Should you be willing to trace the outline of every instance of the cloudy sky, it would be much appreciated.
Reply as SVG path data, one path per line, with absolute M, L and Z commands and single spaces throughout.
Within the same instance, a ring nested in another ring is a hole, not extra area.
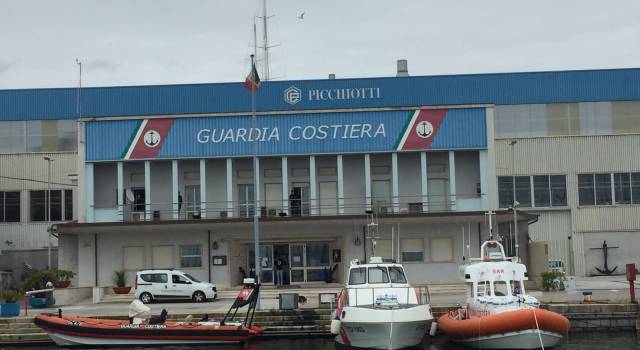
M 277 45 L 270 52 L 270 72 L 274 79 L 317 79 L 334 72 L 339 78 L 395 75 L 395 61 L 399 58 L 408 58 L 410 75 L 459 74 L 464 73 L 640 67 L 640 0 L 601 1 L 515 0 L 404 0 L 268 0 L 270 44 Z M 83 61 L 83 86 L 170 84 L 241 81 L 249 70 L 248 56 L 252 51 L 254 16 L 261 14 L 261 0 L 55 0 L 0 0 L 0 89 L 76 86 L 77 82 L 76 57 Z M 303 20 L 297 17 L 304 12 Z

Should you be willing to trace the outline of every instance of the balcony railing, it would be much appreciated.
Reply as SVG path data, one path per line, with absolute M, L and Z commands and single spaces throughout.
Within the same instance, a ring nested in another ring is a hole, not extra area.
M 461 211 L 476 211 L 487 210 L 483 206 L 482 197 L 476 194 L 470 195 L 459 195 L 453 196 L 428 196 L 423 203 L 421 196 L 399 196 L 396 204 L 392 198 L 371 197 L 367 202 L 364 197 L 345 197 L 339 201 L 345 203 L 340 205 L 337 198 L 311 200 L 307 201 L 292 199 L 285 202 L 278 200 L 261 201 L 259 215 L 263 217 L 337 216 L 342 215 L 362 215 L 369 211 L 382 215 L 431 213 Z M 192 220 L 205 219 L 252 218 L 255 212 L 255 206 L 253 202 L 240 201 L 208 201 L 204 203 L 197 202 L 181 203 L 164 202 L 140 203 L 128 203 L 120 206 L 114 205 L 98 205 L 94 207 L 94 222 L 118 222 L 166 220 Z

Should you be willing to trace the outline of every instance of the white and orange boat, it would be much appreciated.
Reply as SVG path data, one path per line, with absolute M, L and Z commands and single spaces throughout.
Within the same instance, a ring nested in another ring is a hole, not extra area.
M 531 349 L 552 347 L 558 344 L 568 332 L 570 327 L 570 321 L 560 314 L 539 308 L 539 303 L 537 299 L 525 293 L 524 281 L 528 279 L 526 266 L 506 258 L 503 247 L 499 242 L 491 240 L 484 243 L 481 248 L 481 259 L 471 259 L 477 262 L 464 266 L 464 278 L 468 286 L 466 307 L 451 311 L 439 318 L 438 323 L 440 330 L 452 340 L 474 348 L 493 349 Z
M 210 321 L 206 319 L 198 321 L 187 320 L 183 322 L 166 320 L 166 310 L 160 316 L 147 319 L 150 309 L 138 300 L 132 302 L 129 312 L 130 320 L 119 320 L 63 315 L 60 310 L 58 314 L 40 314 L 34 319 L 35 324 L 44 330 L 55 343 L 61 346 L 84 346 L 88 345 L 109 346 L 138 345 L 170 345 L 231 343 L 244 342 L 262 333 L 263 329 L 252 324 L 259 288 L 251 279 L 246 279 L 243 288 L 225 317 L 220 321 Z M 240 320 L 234 320 L 238 310 L 245 305 L 249 305 L 246 315 Z

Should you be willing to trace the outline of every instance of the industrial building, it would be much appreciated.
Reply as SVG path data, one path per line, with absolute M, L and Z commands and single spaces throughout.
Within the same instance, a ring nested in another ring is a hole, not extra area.
M 49 242 L 45 226 L 33 219 L 41 183 L 8 179 L 26 177 L 42 180 L 43 150 L 29 146 L 34 138 L 30 124 L 41 123 L 43 144 L 50 135 L 67 135 L 74 145 L 50 156 L 55 158 L 56 203 L 65 203 L 59 215 L 51 210 L 59 267 L 77 272 L 75 286 L 109 286 L 114 270 L 126 269 L 130 275 L 143 268 L 178 268 L 222 286 L 234 286 L 253 271 L 253 214 L 260 215 L 262 282 L 274 283 L 274 260 L 285 260 L 287 284 L 343 282 L 348 261 L 377 255 L 402 261 L 413 284 L 458 281 L 458 266 L 467 258 L 479 256 L 479 243 L 489 236 L 487 211 L 494 211 L 495 230 L 510 251 L 526 260 L 529 241 L 548 241 L 548 258 L 579 277 L 597 274 L 603 269 L 603 242 L 608 242 L 608 268 L 638 261 L 640 221 L 640 123 L 640 69 L 603 70 L 287 81 L 265 81 L 256 94 L 257 128 L 251 128 L 251 94 L 239 83 L 58 89 L 0 90 L 0 194 L 4 195 L 0 240 L 21 243 L 5 249 L 41 249 Z M 257 191 L 254 186 L 252 158 L 254 144 L 259 163 Z M 21 214 L 16 222 L 16 192 Z M 57 125 L 56 133 L 45 125 Z

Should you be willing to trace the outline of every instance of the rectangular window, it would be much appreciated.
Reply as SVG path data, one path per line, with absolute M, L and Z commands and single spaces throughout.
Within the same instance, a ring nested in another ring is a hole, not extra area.
M 366 268 L 353 268 L 350 270 L 349 279 L 349 284 L 351 285 L 362 284 L 366 283 Z
M 566 175 L 551 175 L 550 177 L 551 203 L 552 206 L 567 206 L 566 187 Z
M 594 174 L 595 181 L 596 205 L 608 205 L 612 204 L 612 199 L 611 178 L 610 174 Z
M 400 244 L 401 248 L 402 262 L 424 262 L 424 239 L 403 239 Z
M 502 176 L 498 178 L 499 206 L 501 208 L 507 208 L 512 206 L 513 200 L 513 178 L 509 176 Z
M 73 220 L 73 191 L 71 190 L 64 190 L 64 220 L 69 220 L 67 221 Z
M 578 174 L 578 183 L 579 205 L 595 205 L 595 197 L 594 178 L 593 174 Z
M 182 268 L 202 267 L 202 249 L 201 245 L 180 245 L 180 264 Z
M 48 200 L 50 204 L 50 221 L 61 221 L 62 217 L 62 195 L 61 191 L 57 190 L 50 191 L 50 196 Z M 47 190 L 44 194 L 46 195 Z
M 329 265 L 329 245 L 326 243 L 308 243 L 306 246 L 306 251 L 307 267 L 323 267 Z
M 529 176 L 515 176 L 516 192 L 516 200 L 519 204 L 520 207 L 531 207 L 531 185 Z
M 631 204 L 631 188 L 630 173 L 614 173 L 615 204 Z
M 632 199 L 632 203 L 635 204 L 640 204 L 640 173 L 631 173 L 631 183 Z
M 38 190 L 39 191 L 30 191 L 30 221 L 47 221 L 46 204 L 46 191 L 42 191 Z
M 20 192 L 0 192 L 0 223 L 7 222 L 20 222 Z
M 430 240 L 431 244 L 431 261 L 436 262 L 444 262 L 453 261 L 453 240 L 450 238 L 434 238 Z
M 533 176 L 534 190 L 534 203 L 535 207 L 546 207 L 550 206 L 550 195 L 549 180 L 549 176 L 544 175 L 540 176 Z
M 123 262 L 125 270 L 139 270 L 144 268 L 145 255 L 144 254 L 144 247 L 140 246 L 128 246 L 130 247 L 125 246 L 123 249 Z

